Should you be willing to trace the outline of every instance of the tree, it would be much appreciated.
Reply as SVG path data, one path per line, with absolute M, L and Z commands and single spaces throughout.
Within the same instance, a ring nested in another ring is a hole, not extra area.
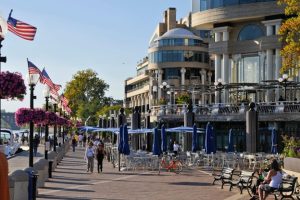
M 66 88 L 64 92 L 65 97 L 69 100 L 69 106 L 72 111 L 72 116 L 77 117 L 82 119 L 86 119 L 90 116 L 94 116 L 101 106 L 107 103 L 108 100 L 111 99 L 104 96 L 109 87 L 103 80 L 97 77 L 98 75 L 96 72 L 90 69 L 79 71 L 73 76 L 71 81 L 66 83 Z
M 279 33 L 281 36 L 281 41 L 283 42 L 284 46 L 281 52 L 283 59 L 282 67 L 280 71 L 281 73 L 285 73 L 291 69 L 295 69 L 291 71 L 293 76 L 297 74 L 300 67 L 300 1 L 298 0 L 278 0 L 279 5 L 283 5 L 286 6 L 285 9 L 285 15 L 290 17 L 288 19 L 284 21 L 280 28 Z

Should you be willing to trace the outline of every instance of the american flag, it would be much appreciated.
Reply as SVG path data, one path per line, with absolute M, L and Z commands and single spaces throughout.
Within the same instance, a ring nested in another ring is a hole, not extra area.
M 62 104 L 65 106 L 67 106 L 69 102 L 67 98 L 62 94 L 60 99 L 61 99 Z
M 12 11 L 12 9 L 7 20 L 8 30 L 10 31 L 16 35 L 24 39 L 32 41 L 32 39 L 33 41 L 37 30 L 37 28 L 33 26 L 16 19 L 15 19 L 11 17 Z
M 27 59 L 28 64 L 28 68 L 29 74 L 39 74 L 40 76 L 41 72 L 40 69 L 37 67 L 31 62 Z
M 60 86 L 59 88 L 58 85 L 54 84 L 47 73 L 45 69 L 45 67 L 41 73 L 40 80 L 40 82 L 43 84 L 45 84 L 49 86 L 50 90 L 51 93 L 57 95 L 58 97 L 58 95 L 57 91 L 59 90 Z M 58 90 L 57 89 L 58 87 Z

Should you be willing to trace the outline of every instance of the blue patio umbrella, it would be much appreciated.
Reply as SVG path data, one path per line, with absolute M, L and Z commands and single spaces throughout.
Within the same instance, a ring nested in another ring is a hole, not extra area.
M 272 129 L 272 140 L 271 153 L 276 154 L 278 153 L 277 148 L 277 133 L 275 129 Z
M 228 152 L 233 152 L 234 150 L 233 137 L 233 133 L 232 129 L 229 130 L 228 141 Z
M 167 150 L 167 138 L 164 123 L 161 127 L 161 139 L 162 143 L 161 144 L 161 148 L 162 152 L 166 152 Z
M 119 139 L 118 150 L 121 155 L 123 152 L 123 127 L 121 124 L 119 132 Z
M 127 125 L 124 125 L 123 130 L 123 153 L 124 155 L 128 155 L 130 154 L 130 150 L 128 142 L 128 130 Z
M 198 143 L 197 131 L 197 127 L 195 123 L 193 126 L 192 139 L 192 152 L 196 152 L 197 151 Z
M 154 132 L 153 147 L 152 149 L 153 155 L 160 155 L 161 153 L 161 149 L 159 143 L 160 138 L 159 138 L 160 136 L 157 128 L 154 128 Z
M 215 137 L 212 125 L 208 122 L 206 128 L 205 146 L 205 150 L 207 154 L 214 153 L 216 152 L 215 139 Z

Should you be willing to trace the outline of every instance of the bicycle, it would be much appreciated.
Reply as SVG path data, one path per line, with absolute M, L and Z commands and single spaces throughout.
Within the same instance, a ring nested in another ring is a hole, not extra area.
M 161 158 L 161 162 L 159 164 L 159 175 L 160 173 L 162 168 L 166 169 L 168 171 L 172 171 L 177 174 L 178 174 L 182 171 L 183 167 L 183 165 L 181 161 L 177 160 L 176 156 L 175 158 L 171 157 L 168 159 L 168 156 L 164 156 Z

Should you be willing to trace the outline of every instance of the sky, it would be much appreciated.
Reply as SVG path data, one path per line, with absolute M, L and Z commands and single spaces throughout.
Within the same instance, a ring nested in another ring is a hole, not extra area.
M 66 82 L 70 81 L 75 73 L 80 70 L 91 69 L 98 73 L 98 77 L 102 79 L 110 85 L 109 90 L 105 94 L 116 99 L 123 99 L 124 95 L 124 83 L 125 79 L 136 75 L 136 64 L 147 55 L 147 50 L 149 41 L 158 23 L 163 21 L 163 12 L 170 7 L 175 7 L 177 10 L 177 20 L 186 16 L 191 10 L 191 0 L 77 0 L 28 0 L 24 1 L 18 0 L 0 0 L 0 16 L 6 20 L 11 9 L 13 9 L 12 17 L 37 27 L 37 32 L 33 42 L 22 39 L 10 32 L 6 34 L 5 39 L 2 43 L 1 54 L 7 57 L 7 62 L 1 64 L 1 71 L 20 72 L 25 80 L 28 72 L 27 62 L 27 58 L 42 70 L 44 66 L 48 74 L 54 83 L 63 85 L 59 93 L 63 92 Z M 1 100 L 1 109 L 5 109 L 8 112 L 13 112 L 22 107 L 29 107 L 29 89 L 27 86 L 27 94 L 23 101 L 11 100 Z M 37 98 L 34 103 L 34 107 L 42 107 L 44 100 L 43 91 L 44 85 L 39 83 L 35 89 L 35 94 Z

